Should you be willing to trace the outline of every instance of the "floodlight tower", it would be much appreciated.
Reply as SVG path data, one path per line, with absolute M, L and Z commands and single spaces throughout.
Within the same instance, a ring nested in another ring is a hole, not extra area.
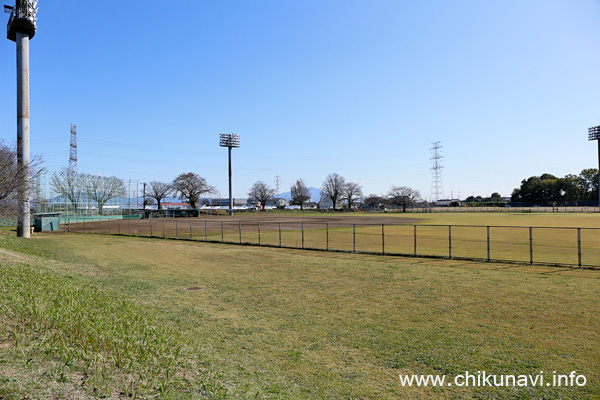
M 598 141 L 598 149 L 599 171 L 599 208 L 600 206 L 600 126 L 596 126 L 588 128 L 588 140 L 590 141 L 594 140 Z
M 17 62 L 17 163 L 19 170 L 23 170 L 23 181 L 19 184 L 18 195 L 18 203 L 19 214 L 17 232 L 17 237 L 30 238 L 30 229 L 29 174 L 29 164 L 30 160 L 29 149 L 29 40 L 34 37 L 36 30 L 37 0 L 16 0 L 15 6 L 4 6 L 5 12 L 11 13 L 7 27 L 7 38 L 16 42 L 17 52 L 16 56 Z
M 232 214 L 233 210 L 232 184 L 232 148 L 240 148 L 240 140 L 239 135 L 235 134 L 220 134 L 220 146 L 228 148 L 229 174 L 229 209 Z

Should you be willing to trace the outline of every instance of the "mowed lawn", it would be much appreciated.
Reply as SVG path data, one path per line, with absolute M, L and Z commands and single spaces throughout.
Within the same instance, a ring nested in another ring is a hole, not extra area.
M 76 285 L 91 284 L 141 307 L 155 317 L 159 323 L 175 328 L 192 348 L 202 349 L 197 356 L 217 374 L 227 398 L 345 399 L 514 398 L 576 399 L 600 397 L 600 351 L 598 344 L 600 301 L 600 271 L 474 262 L 371 256 L 154 239 L 72 234 L 42 234 L 27 242 L 5 237 L 2 244 L 10 253 L 2 255 L 3 263 L 24 264 L 72 279 Z M 554 370 L 560 375 L 576 371 L 588 379 L 585 387 L 457 388 L 401 387 L 398 374 L 446 374 L 451 378 L 466 371 L 493 374 L 539 374 L 541 370 L 549 383 Z M 35 374 L 37 370 L 24 368 L 22 374 Z M 10 346 L 0 345 L 0 353 L 10 351 Z M 566 226 L 578 226 L 570 219 Z

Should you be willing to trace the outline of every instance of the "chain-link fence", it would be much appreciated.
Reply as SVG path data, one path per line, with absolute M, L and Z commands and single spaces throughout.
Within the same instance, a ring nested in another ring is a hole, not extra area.
M 428 225 L 411 225 L 335 223 L 219 221 L 168 218 L 154 219 L 133 219 L 73 222 L 68 219 L 63 230 L 71 232 L 112 234 L 193 240 L 200 241 L 258 245 L 264 246 L 391 255 L 418 256 L 541 264 L 587 267 L 600 267 L 600 228 L 529 227 L 523 226 Z
M 64 170 L 59 172 L 49 173 L 38 173 L 35 177 L 31 203 L 34 213 L 60 213 L 63 221 L 68 217 L 101 218 L 112 216 L 119 216 L 138 212 L 142 200 L 139 181 L 130 179 L 119 179 L 115 177 L 104 177 L 88 174 L 78 173 Z
M 440 206 L 434 206 L 430 207 L 411 207 L 406 210 L 409 213 L 596 213 L 600 212 L 600 207 L 596 206 L 556 206 L 520 207 L 508 206 L 504 207 L 486 206 L 477 206 L 473 207 L 469 206 L 456 207 Z M 403 212 L 402 208 L 387 208 L 385 212 Z

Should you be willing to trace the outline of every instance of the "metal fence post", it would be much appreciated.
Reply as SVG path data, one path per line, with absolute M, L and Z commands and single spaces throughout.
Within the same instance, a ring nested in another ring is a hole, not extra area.
M 205 241 L 207 241 L 207 221 L 205 221 Z
M 128 221 L 128 236 L 131 236 L 130 221 L 130 219 L 126 220 Z
M 153 237 L 152 223 L 152 219 L 150 216 L 150 237 Z
M 99 225 L 99 233 L 102 234 L 102 220 L 100 220 L 99 223 L 100 227 Z
M 162 236 L 164 240 L 165 237 L 165 222 L 163 217 L 162 222 Z
M 281 230 L 281 223 L 279 223 L 279 247 L 282 247 Z
M 487 261 L 490 262 L 490 230 L 490 226 L 487 226 Z
M 121 234 L 120 225 L 120 220 L 118 220 L 118 234 L 120 235 Z
M 353 224 L 353 253 L 356 253 L 356 235 L 355 224 Z
M 417 254 L 417 225 L 414 225 L 414 255 L 416 258 Z
M 531 227 L 529 227 L 529 234 L 530 252 L 530 264 L 533 264 L 533 228 Z
M 221 221 L 221 229 L 222 243 L 224 243 L 224 232 L 223 225 L 223 221 Z
M 93 235 L 94 231 L 93 218 L 91 221 L 91 232 Z
M 258 222 L 258 245 L 262 244 L 261 243 L 261 235 L 260 222 Z
M 382 255 L 385 255 L 385 237 L 384 228 L 384 224 L 382 224 Z
M 176 235 L 175 236 L 177 240 L 178 237 L 178 220 L 175 220 Z
M 141 236 L 141 219 L 138 218 L 138 236 Z M 109 221 L 110 223 L 110 220 Z
M 301 223 L 301 227 L 302 239 L 302 244 L 301 248 L 304 249 L 304 223 Z
M 111 221 L 109 218 L 108 223 L 108 229 L 110 235 L 111 233 Z
M 189 226 L 190 240 L 194 239 L 193 238 L 192 233 L 192 220 L 189 221 Z
M 326 225 L 326 250 L 329 251 L 329 237 L 328 222 Z
M 239 242 L 241 245 L 242 241 L 242 237 L 241 226 L 241 222 L 238 222 L 239 226 Z
M 578 250 L 578 267 L 581 268 L 582 264 L 582 260 L 581 241 L 581 228 L 577 228 L 577 232 Z
M 448 235 L 449 235 L 448 237 L 449 255 L 449 259 L 452 259 L 452 238 L 451 229 L 451 225 L 449 225 L 448 228 L 449 228 Z

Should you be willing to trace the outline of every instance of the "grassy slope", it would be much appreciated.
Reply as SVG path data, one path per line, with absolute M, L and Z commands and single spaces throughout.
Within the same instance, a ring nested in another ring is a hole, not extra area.
M 226 382 L 239 391 L 231 397 L 244 397 L 257 393 L 266 398 L 541 398 L 599 398 L 600 352 L 596 345 L 600 291 L 598 272 L 536 267 L 530 268 L 507 265 L 347 255 L 117 237 L 43 234 L 26 243 L 11 240 L 4 245 L 57 261 L 40 267 L 115 291 L 160 319 L 167 319 L 186 338 L 203 349 Z M 543 369 L 548 380 L 552 370 L 565 373 L 575 370 L 588 376 L 588 386 L 582 389 L 566 388 L 481 389 L 465 388 L 401 388 L 396 374 L 461 373 L 466 370 L 513 374 L 536 374 Z M 185 291 L 186 287 L 201 287 L 195 291 Z
M 220 397 L 223 387 L 215 377 L 202 350 L 184 340 L 163 318 L 147 312 L 134 301 L 128 300 L 112 288 L 97 284 L 97 270 L 55 260 L 44 253 L 44 247 L 30 241 L 20 241 L 0 234 L 0 332 L 0 399 L 43 399 L 66 398 L 74 399 L 115 397 L 135 398 L 159 395 L 165 399 Z M 75 274 L 70 273 L 74 268 L 78 270 Z

